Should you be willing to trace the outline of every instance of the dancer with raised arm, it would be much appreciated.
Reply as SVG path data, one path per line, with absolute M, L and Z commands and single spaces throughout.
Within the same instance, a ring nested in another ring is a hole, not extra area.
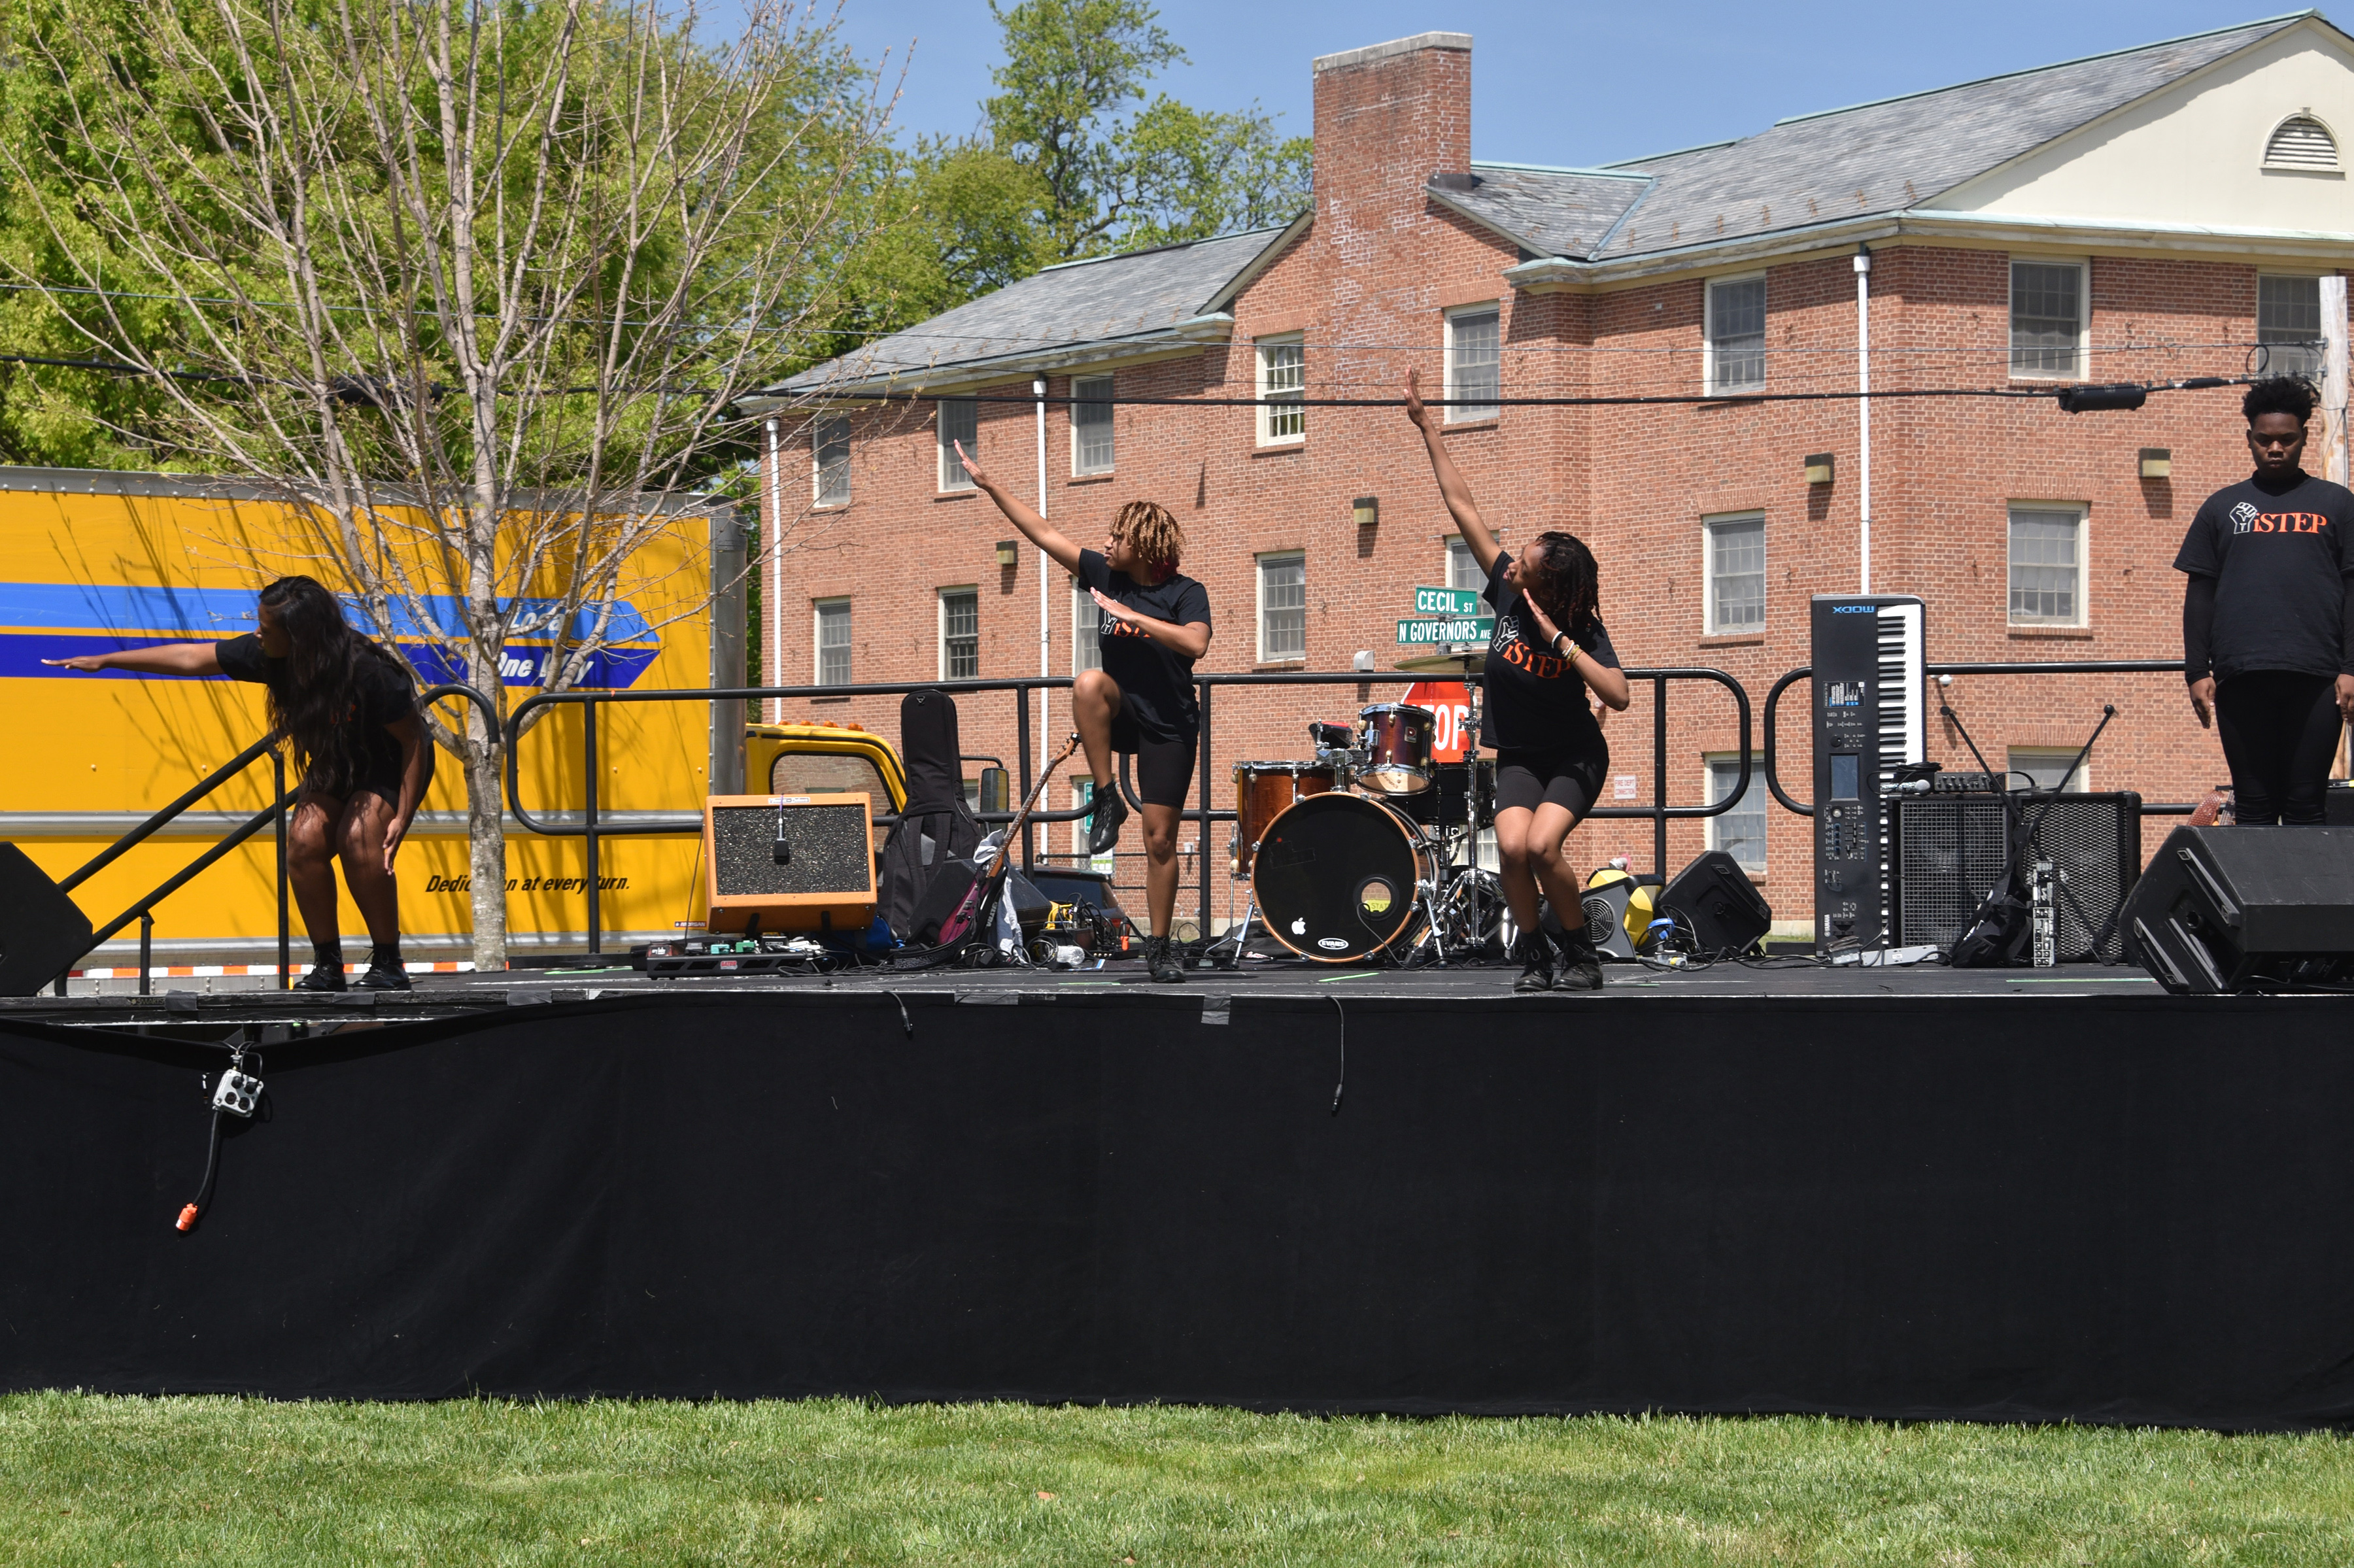
M 1608 748 L 1587 695 L 1589 689 L 1614 711 L 1628 706 L 1629 687 L 1598 613 L 1598 571 L 1585 544 L 1565 532 L 1540 533 L 1517 557 L 1503 551 L 1444 447 L 1439 429 L 1420 399 L 1418 373 L 1409 371 L 1406 387 L 1407 417 L 1420 429 L 1444 503 L 1488 581 L 1483 591 L 1496 616 L 1484 669 L 1480 744 L 1497 754 L 1495 828 L 1503 887 L 1519 932 L 1513 954 L 1523 965 L 1515 991 L 1596 990 L 1604 984 L 1601 965 L 1584 927 L 1582 891 L 1565 859 L 1564 840 L 1596 803 L 1608 767 Z M 1553 952 L 1539 924 L 1539 892 L 1550 900 L 1564 932 Z
M 289 826 L 287 873 L 314 952 L 314 965 L 296 988 L 334 992 L 346 990 L 333 865 L 341 857 L 346 885 L 368 928 L 374 948 L 360 987 L 402 991 L 411 988 L 400 952 L 395 860 L 434 773 L 433 748 L 417 711 L 416 684 L 404 661 L 351 628 L 336 598 L 312 577 L 297 576 L 279 579 L 261 590 L 256 631 L 223 640 L 165 644 L 43 662 L 90 673 L 111 669 L 148 674 L 227 677 L 266 685 L 270 722 L 290 746 L 302 779 Z
M 1097 611 L 1101 668 L 1077 673 L 1072 694 L 1074 716 L 1094 783 L 1088 850 L 1097 855 L 1112 849 L 1128 812 L 1115 777 L 1114 753 L 1133 754 L 1147 850 L 1148 970 L 1155 982 L 1180 982 L 1185 978 L 1170 937 L 1178 876 L 1176 840 L 1197 757 L 1199 715 L 1192 669 L 1208 647 L 1212 632 L 1209 601 L 1202 584 L 1177 572 L 1185 541 L 1173 514 L 1155 502 L 1131 500 L 1116 514 L 1100 553 L 1076 546 L 983 471 L 959 443 L 954 449 L 965 472 L 1021 533 L 1087 588 Z

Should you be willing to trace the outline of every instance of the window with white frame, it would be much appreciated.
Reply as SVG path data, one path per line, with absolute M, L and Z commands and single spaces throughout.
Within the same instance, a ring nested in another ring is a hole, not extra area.
M 2297 375 L 2317 379 L 2323 369 L 2320 289 L 2318 277 L 2259 276 L 2258 284 L 2257 335 L 2264 375 Z
M 1762 514 L 1752 513 L 1703 520 L 1706 556 L 1706 631 L 1711 635 L 1762 631 L 1765 620 L 1766 577 L 1765 520 Z
M 1766 376 L 1766 280 L 1763 275 L 1712 281 L 1706 285 L 1705 330 L 1707 390 L 1713 395 L 1762 389 Z
M 979 678 L 980 673 L 978 609 L 978 589 L 971 587 L 941 589 L 939 593 L 940 677 L 945 680 Z
M 1072 672 L 1075 676 L 1082 671 L 1100 669 L 1102 665 L 1099 640 L 1100 611 L 1085 586 L 1073 582 L 1072 636 Z
M 2084 769 L 2070 771 L 2081 752 L 2074 748 L 2021 747 L 2009 747 L 2006 766 L 2011 771 L 2010 789 L 2062 789 L 2071 793 L 2089 790 L 2089 763 Z
M 1305 576 L 1303 553 L 1262 556 L 1257 559 L 1259 662 L 1269 662 L 1305 659 Z
M 1071 418 L 1073 443 L 1073 473 L 1077 476 L 1109 472 L 1114 469 L 1113 376 L 1075 377 L 1072 383 Z
M 852 679 L 851 640 L 851 600 L 847 598 L 814 601 L 815 628 L 813 640 L 816 658 L 813 683 L 821 685 L 848 684 Z
M 2084 624 L 2084 518 L 2081 508 L 2043 505 L 2013 505 L 2009 512 L 2009 621 L 2015 625 L 2079 626 Z
M 1487 586 L 1487 575 L 1480 570 L 1476 555 L 1462 536 L 1455 535 L 1447 540 L 1446 586 L 1452 588 L 1483 591 Z
M 2073 379 L 2082 378 L 2084 322 L 2085 269 L 2083 263 L 2013 260 L 2011 268 L 2009 373 L 2016 377 Z
M 1766 870 L 1766 792 L 1754 753 L 1751 776 L 1737 803 L 1721 814 L 1709 819 L 1709 848 L 1728 853 L 1744 871 L 1755 875 Z M 1741 781 L 1741 759 L 1737 753 L 1708 757 L 1708 800 L 1712 805 L 1730 798 Z
M 1257 397 L 1262 400 L 1258 408 L 1258 441 L 1262 446 L 1304 441 L 1304 339 L 1299 334 L 1256 339 Z
M 822 506 L 847 504 L 851 499 L 851 457 L 850 421 L 846 417 L 832 416 L 816 418 L 811 428 L 813 502 Z
M 938 401 L 937 420 L 938 461 L 938 488 L 943 492 L 971 490 L 973 484 L 956 451 L 956 443 L 961 443 L 965 451 L 977 456 L 978 403 L 972 398 L 945 398 Z
M 1496 400 L 1500 395 L 1500 308 L 1489 302 L 1452 312 L 1446 316 L 1446 396 L 1450 401 L 1445 412 L 1446 423 L 1494 418 L 1500 414 Z

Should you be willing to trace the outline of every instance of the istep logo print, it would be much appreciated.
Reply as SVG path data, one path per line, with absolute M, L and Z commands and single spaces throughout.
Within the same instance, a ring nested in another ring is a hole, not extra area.
M 2235 534 L 2245 534 L 2251 531 L 2254 521 L 2259 514 L 2258 510 L 2253 504 L 2243 501 L 2233 507 L 2229 514 Z

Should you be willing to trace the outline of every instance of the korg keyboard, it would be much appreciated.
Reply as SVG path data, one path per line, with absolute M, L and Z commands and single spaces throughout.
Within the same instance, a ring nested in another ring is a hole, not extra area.
M 1837 941 L 1875 948 L 1893 934 L 1896 909 L 1889 822 L 1894 801 L 1882 793 L 1900 766 L 1923 761 L 1925 748 L 1924 604 L 1914 596 L 1818 595 L 1811 605 L 1817 926 L 1819 952 Z

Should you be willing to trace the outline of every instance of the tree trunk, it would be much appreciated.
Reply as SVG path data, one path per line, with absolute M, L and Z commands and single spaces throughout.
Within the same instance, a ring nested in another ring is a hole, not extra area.
M 482 735 L 482 717 L 470 713 L 464 763 L 467 779 L 473 962 L 477 972 L 504 972 L 507 959 L 507 879 L 502 781 L 503 747 Z

